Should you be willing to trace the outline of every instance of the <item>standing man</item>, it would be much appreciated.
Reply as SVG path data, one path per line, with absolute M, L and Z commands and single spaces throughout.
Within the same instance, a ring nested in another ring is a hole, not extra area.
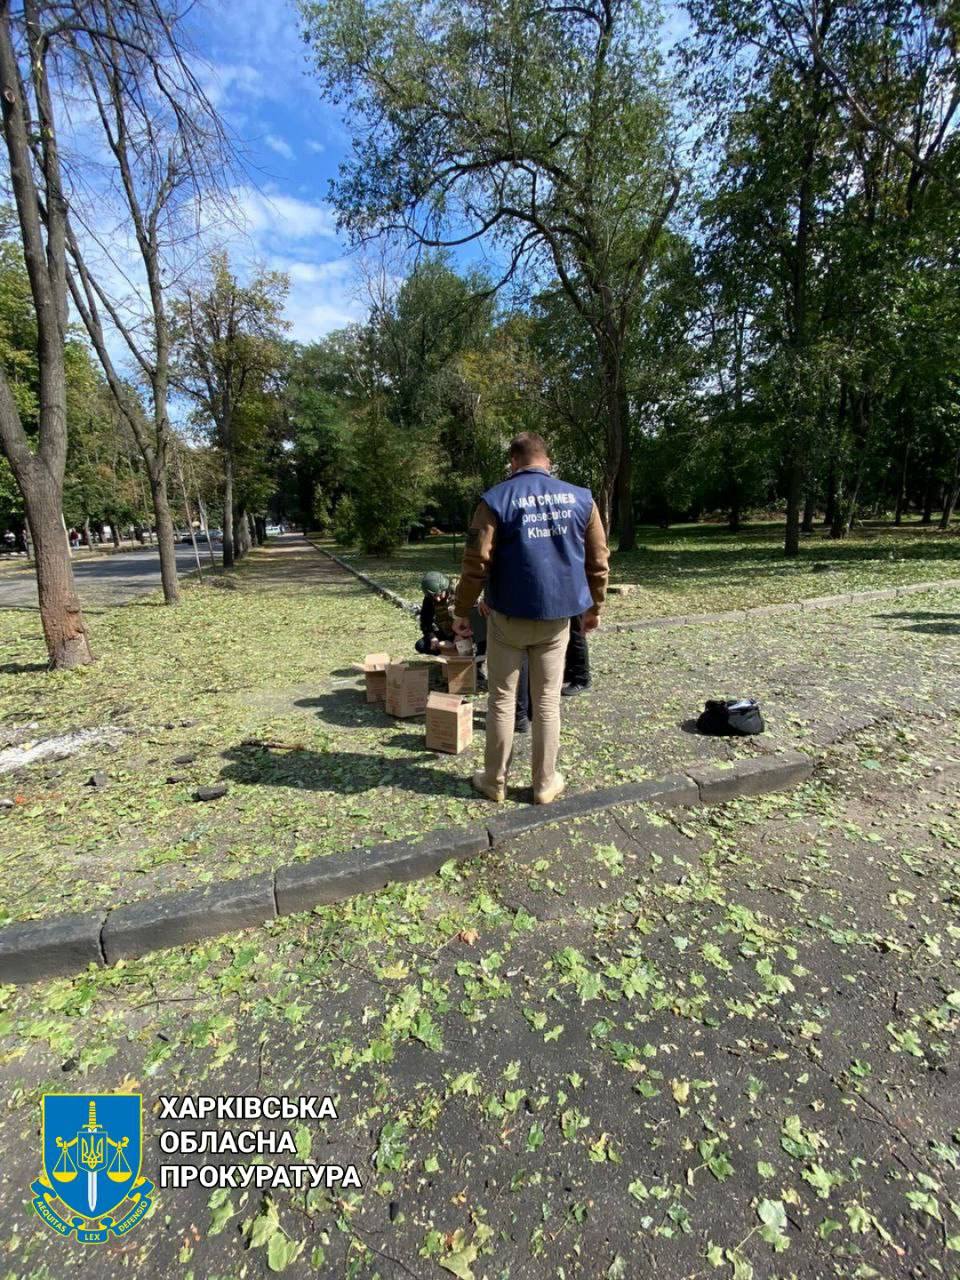
M 532 761 L 534 803 L 549 804 L 562 793 L 565 783 L 557 768 L 560 722 L 560 699 L 571 618 L 580 617 L 584 634 L 598 626 L 600 608 L 605 598 L 609 555 L 602 523 L 590 491 L 552 477 L 546 443 L 535 433 L 521 433 L 509 444 L 510 477 L 485 492 L 471 520 L 454 607 L 454 630 L 458 636 L 470 636 L 469 612 L 483 592 L 490 610 L 487 622 L 487 670 L 489 690 L 484 771 L 473 775 L 472 786 L 494 802 L 503 801 L 513 742 L 516 692 L 522 664 L 527 659 L 533 708 Z

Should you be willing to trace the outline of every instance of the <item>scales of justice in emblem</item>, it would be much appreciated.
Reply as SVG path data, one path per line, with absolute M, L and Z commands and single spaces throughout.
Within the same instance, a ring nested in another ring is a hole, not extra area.
M 53 1178 L 60 1183 L 72 1182 L 79 1174 L 78 1164 L 87 1175 L 87 1201 L 91 1217 L 96 1213 L 98 1194 L 98 1175 L 103 1171 L 112 1182 L 121 1183 L 132 1178 L 132 1171 L 124 1153 L 129 1144 L 129 1137 L 125 1136 L 115 1141 L 97 1121 L 95 1100 L 89 1102 L 88 1121 L 71 1141 L 65 1141 L 60 1135 L 54 1138 L 61 1155 L 52 1171 Z
M 80 1244 L 105 1243 L 110 1236 L 124 1236 L 140 1223 L 151 1207 L 154 1185 L 141 1172 L 143 1149 L 141 1095 L 117 1093 L 113 1094 L 46 1094 L 42 1100 L 42 1173 L 31 1186 L 34 1209 L 49 1228 L 65 1239 L 73 1235 Z

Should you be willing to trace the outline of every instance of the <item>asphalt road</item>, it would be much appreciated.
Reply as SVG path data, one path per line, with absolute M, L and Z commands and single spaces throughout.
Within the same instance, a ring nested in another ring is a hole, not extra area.
M 82 604 L 90 606 L 122 605 L 141 594 L 160 587 L 159 555 L 156 547 L 147 547 L 142 550 L 105 554 L 100 558 L 78 558 L 74 560 L 74 574 Z M 0 575 L 0 608 L 20 607 L 37 607 L 37 590 L 33 568 L 25 564 L 16 568 L 5 568 Z M 193 549 L 191 544 L 178 544 L 176 550 L 178 569 L 181 575 L 196 568 Z M 209 551 L 201 546 L 201 563 L 203 567 L 209 566 Z M 215 544 L 214 555 L 219 560 L 220 548 Z

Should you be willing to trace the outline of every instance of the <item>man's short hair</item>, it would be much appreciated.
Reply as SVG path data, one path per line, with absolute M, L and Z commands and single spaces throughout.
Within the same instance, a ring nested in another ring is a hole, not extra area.
M 539 434 L 532 432 L 522 432 L 513 438 L 509 446 L 509 457 L 523 466 L 529 465 L 537 458 L 545 458 L 549 456 L 547 444 Z

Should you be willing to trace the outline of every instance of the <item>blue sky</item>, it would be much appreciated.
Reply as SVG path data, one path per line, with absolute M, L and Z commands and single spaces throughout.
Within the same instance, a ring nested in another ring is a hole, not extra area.
M 362 266 L 335 229 L 335 215 L 328 202 L 328 185 L 350 144 L 338 109 L 323 101 L 308 64 L 308 50 L 300 38 L 298 16 L 293 4 L 280 0 L 208 0 L 194 11 L 193 40 L 203 60 L 208 91 L 243 146 L 251 178 L 236 193 L 247 233 L 230 251 L 240 267 L 256 261 L 289 274 L 291 287 L 287 316 L 294 339 L 308 342 L 363 316 L 366 308 Z M 683 27 L 676 0 L 665 0 L 664 45 L 671 44 Z
M 234 255 L 287 272 L 292 280 L 288 311 L 292 338 L 308 342 L 361 317 L 365 311 L 357 263 L 335 231 L 335 216 L 327 201 L 328 183 L 350 143 L 337 111 L 323 102 L 309 68 L 295 9 L 281 0 L 209 0 L 196 14 L 192 35 L 197 50 L 205 62 L 204 77 L 210 95 L 241 144 L 249 171 L 249 180 L 235 193 L 250 245 L 233 248 Z

